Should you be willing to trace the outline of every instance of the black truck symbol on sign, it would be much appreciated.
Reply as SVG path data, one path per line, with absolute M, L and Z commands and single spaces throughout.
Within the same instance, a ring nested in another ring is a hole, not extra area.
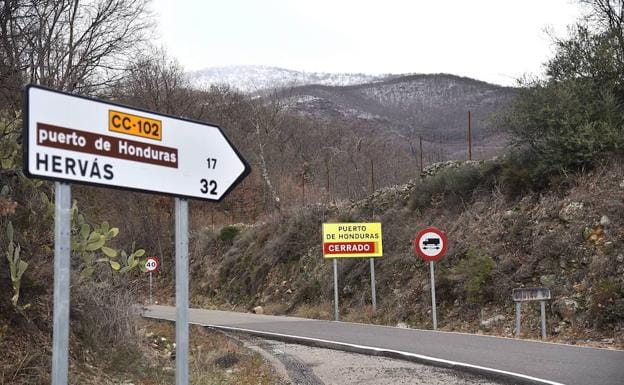
M 440 238 L 427 238 L 423 240 L 422 245 L 422 249 L 425 250 L 429 249 L 433 249 L 437 250 L 440 249 Z

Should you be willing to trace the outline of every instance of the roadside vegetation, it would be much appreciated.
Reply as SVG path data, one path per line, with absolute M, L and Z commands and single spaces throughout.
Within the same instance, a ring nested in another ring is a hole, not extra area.
M 148 0 L 96 0 L 81 4 L 74 0 L 0 1 L 0 162 L 0 350 L 0 384 L 45 384 L 50 382 L 52 313 L 54 184 L 25 178 L 22 168 L 22 86 L 31 83 L 221 125 L 255 170 L 227 199 L 217 205 L 191 201 L 192 253 L 192 305 L 330 319 L 332 312 L 331 264 L 321 258 L 320 224 L 331 221 L 379 221 L 383 223 L 385 256 L 377 261 L 378 313 L 371 313 L 368 261 L 341 260 L 339 273 L 341 310 L 345 320 L 430 328 L 428 273 L 425 264 L 413 254 L 411 243 L 416 230 L 431 224 L 446 230 L 451 242 L 448 254 L 437 266 L 440 325 L 443 329 L 511 335 L 513 331 L 511 288 L 522 286 L 550 286 L 555 298 L 549 305 L 548 332 L 555 340 L 624 347 L 624 129 L 624 2 L 596 0 L 581 1 L 589 16 L 573 28 L 570 37 L 557 41 L 555 56 L 546 63 L 547 77 L 522 80 L 515 103 L 494 122 L 513 139 L 507 153 L 488 161 L 433 164 L 420 179 L 415 151 L 390 151 L 384 141 L 370 139 L 371 129 L 342 121 L 316 121 L 287 111 L 277 98 L 244 96 L 225 86 L 194 90 L 176 60 L 149 44 L 154 28 Z M 173 297 L 173 207 L 171 198 L 73 185 L 72 231 L 71 384 L 95 384 L 140 381 L 152 384 L 171 383 L 172 325 L 141 321 L 132 307 L 146 298 L 142 261 L 149 255 L 161 256 L 163 270 L 156 275 L 156 298 L 163 303 Z M 276 383 L 263 360 L 230 341 L 193 327 L 192 369 L 195 384 Z M 527 309 L 525 330 L 528 337 L 538 337 L 538 309 Z M 341 138 L 333 147 L 318 147 L 329 135 Z M 376 182 L 368 184 L 369 166 L 375 164 Z
M 549 305 L 548 329 L 552 339 L 566 342 L 624 346 L 624 245 L 623 240 L 624 188 L 624 61 L 624 2 L 595 0 L 581 2 L 589 16 L 571 28 L 570 37 L 555 41 L 556 53 L 545 65 L 547 77 L 522 80 L 516 101 L 497 118 L 498 124 L 510 134 L 512 142 L 507 152 L 494 160 L 477 162 L 448 162 L 431 166 L 422 179 L 378 191 L 363 200 L 311 205 L 272 217 L 251 226 L 243 225 L 234 239 L 224 243 L 210 228 L 197 236 L 193 284 L 194 306 L 216 305 L 250 311 L 260 306 L 262 312 L 329 318 L 333 316 L 331 263 L 322 259 L 320 240 L 321 223 L 331 221 L 381 221 L 384 229 L 384 257 L 377 261 L 378 314 L 371 314 L 368 261 L 341 260 L 339 272 L 341 311 L 345 320 L 417 327 L 431 327 L 428 273 L 423 262 L 415 256 L 410 243 L 418 229 L 432 224 L 445 230 L 450 240 L 449 252 L 437 266 L 440 322 L 443 329 L 513 335 L 513 304 L 510 291 L 516 287 L 547 286 L 553 290 L 554 299 Z M 524 332 L 531 337 L 539 337 L 537 309 L 527 306 Z

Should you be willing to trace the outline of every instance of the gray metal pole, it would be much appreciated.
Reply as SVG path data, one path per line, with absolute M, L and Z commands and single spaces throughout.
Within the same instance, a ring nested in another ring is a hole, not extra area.
M 430 261 L 430 269 L 431 287 L 432 307 L 433 329 L 436 330 L 437 328 L 436 301 L 435 294 L 435 288 L 434 267 L 434 261 Z
M 335 321 L 339 321 L 339 304 L 338 287 L 337 266 L 337 258 L 333 258 L 333 262 L 334 284 L 334 291 L 335 313 Z
M 150 270 L 149 275 L 149 304 L 151 305 L 153 303 L 152 298 L 152 273 Z
M 545 301 L 540 301 L 541 321 L 541 327 L 542 335 L 542 339 L 546 339 L 547 338 L 546 329 L 545 307 Z
M 188 262 L 188 200 L 175 197 L 175 234 L 176 244 L 175 248 L 176 254 L 176 385 L 188 385 L 189 375 L 188 354 L 189 356 L 189 330 L 188 317 L 189 297 Z
M 70 324 L 69 320 L 70 300 L 70 259 L 71 245 L 70 241 L 71 221 L 71 185 L 66 183 L 55 182 L 55 247 L 54 272 L 53 331 L 52 374 L 52 385 L 66 385 L 68 381 L 68 370 L 69 334 Z
M 521 320 L 521 303 L 518 301 L 517 301 L 515 306 L 516 310 L 516 337 L 520 338 Z
M 374 262 L 374 258 L 370 258 L 371 281 L 372 304 L 373 313 L 376 313 L 377 307 L 376 297 L 375 276 Z

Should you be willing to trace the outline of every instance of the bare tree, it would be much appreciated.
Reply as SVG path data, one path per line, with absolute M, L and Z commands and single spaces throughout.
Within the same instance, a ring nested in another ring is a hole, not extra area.
M 7 96 L 14 98 L 23 82 L 35 83 L 73 92 L 89 93 L 111 84 L 118 78 L 138 47 L 146 38 L 151 26 L 151 18 L 147 8 L 149 0 L 5 0 L 0 2 L 0 71 L 8 76 L 2 86 Z
M 142 56 L 130 64 L 123 79 L 116 84 L 111 90 L 111 96 L 116 99 L 128 104 L 141 107 L 160 112 L 199 119 L 202 102 L 198 91 L 193 90 L 182 66 L 162 49 L 152 47 L 145 50 Z
M 261 171 L 261 176 L 266 187 L 270 202 L 273 209 L 281 210 L 281 201 L 279 195 L 270 175 L 269 168 L 267 161 L 266 146 L 271 137 L 275 137 L 280 126 L 282 116 L 281 105 L 277 98 L 269 98 L 267 102 L 263 103 L 253 100 L 250 101 L 253 110 L 252 117 L 252 124 L 255 131 L 258 148 L 258 158 Z

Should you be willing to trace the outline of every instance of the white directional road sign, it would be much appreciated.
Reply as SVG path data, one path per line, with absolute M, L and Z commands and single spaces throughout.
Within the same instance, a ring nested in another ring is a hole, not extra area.
M 25 170 L 31 176 L 75 183 L 102 185 L 186 197 L 219 201 L 249 173 L 249 166 L 229 141 L 218 126 L 160 114 L 51 90 L 35 86 L 28 86 L 25 91 L 24 126 L 25 150 Z

